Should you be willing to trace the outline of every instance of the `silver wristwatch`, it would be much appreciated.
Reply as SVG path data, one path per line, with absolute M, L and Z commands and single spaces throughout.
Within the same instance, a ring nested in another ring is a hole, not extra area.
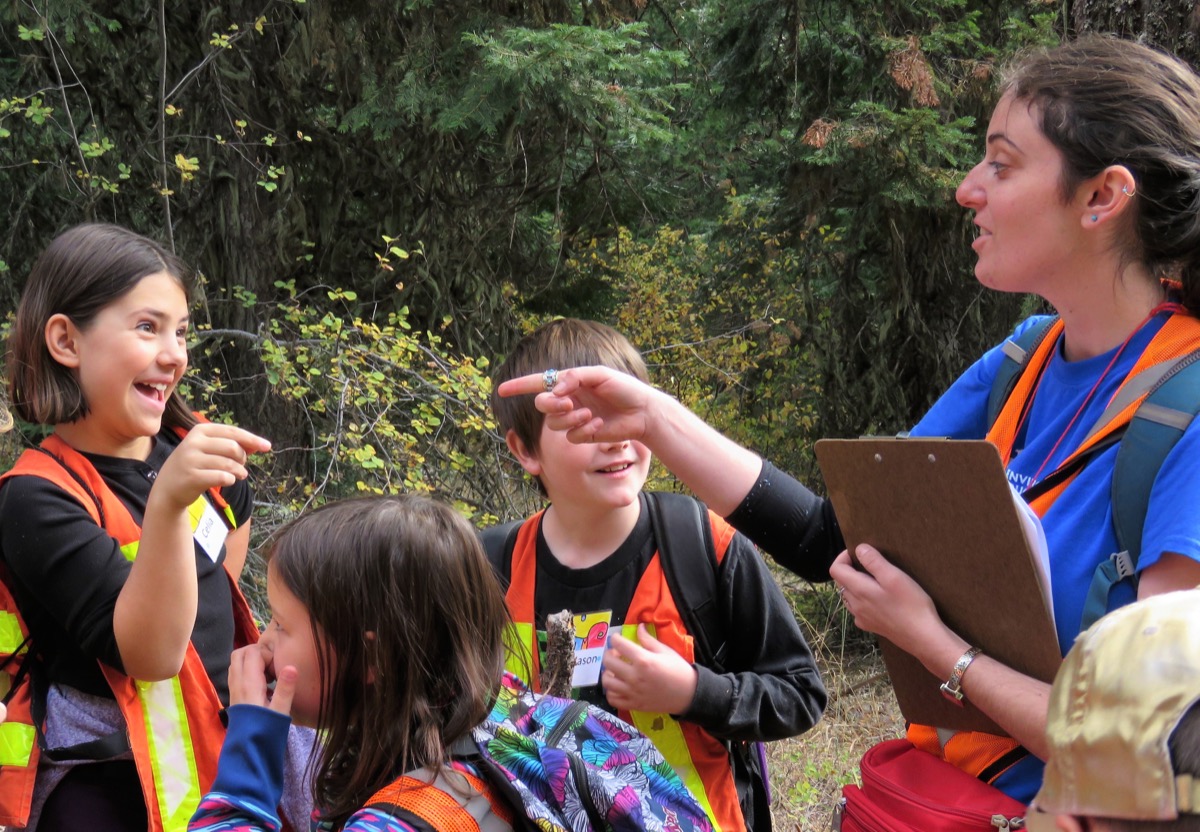
M 955 704 L 961 706 L 965 697 L 961 687 L 963 675 L 972 662 L 981 652 L 980 648 L 972 647 L 965 652 L 955 663 L 949 677 L 940 687 L 940 691 L 946 699 Z

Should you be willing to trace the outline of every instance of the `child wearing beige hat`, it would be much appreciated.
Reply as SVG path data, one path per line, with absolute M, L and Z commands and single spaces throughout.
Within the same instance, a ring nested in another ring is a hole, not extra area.
M 1200 832 L 1200 589 L 1162 594 L 1112 612 L 1079 636 L 1065 659 L 1052 687 L 1047 726 L 1050 753 L 1043 783 L 1025 821 L 1031 832 Z

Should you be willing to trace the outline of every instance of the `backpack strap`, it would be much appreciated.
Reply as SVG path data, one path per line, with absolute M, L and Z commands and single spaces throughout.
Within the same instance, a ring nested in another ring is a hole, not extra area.
M 516 520 L 508 523 L 495 525 L 480 531 L 479 536 L 486 555 L 501 583 L 502 589 L 506 591 L 511 579 L 512 558 L 518 533 L 525 520 Z
M 1005 341 L 1001 347 L 1005 357 L 993 381 L 987 404 L 987 422 L 988 430 L 994 424 L 1015 386 L 1030 358 L 1047 335 L 1057 320 L 1057 317 L 1049 317 L 1037 325 L 1031 326 L 1020 334 Z
M 647 506 L 665 578 L 686 625 L 696 644 L 698 661 L 718 673 L 723 673 L 727 641 L 724 622 L 718 600 L 718 563 L 707 509 L 704 504 L 686 495 L 661 492 L 646 492 Z M 694 558 L 701 552 L 707 565 L 698 569 Z
M 1112 586 L 1125 579 L 1135 581 L 1151 489 L 1164 460 L 1200 411 L 1200 352 L 1193 352 L 1179 359 L 1163 372 L 1124 430 L 1114 467 L 1111 490 L 1113 524 L 1119 550 L 1097 567 L 1090 585 L 1081 621 L 1081 632 L 1106 612 Z
M 726 672 L 724 662 L 728 644 L 726 624 L 718 598 L 719 565 L 708 508 L 701 502 L 685 495 L 666 492 L 644 492 L 665 579 L 689 633 L 693 636 L 697 662 L 720 674 Z M 742 781 L 749 792 L 743 794 L 743 785 L 739 785 L 739 799 L 745 813 L 752 805 L 754 817 L 770 817 L 768 808 L 772 798 L 765 747 L 761 742 L 730 741 L 725 743 L 729 750 L 736 780 Z M 697 552 L 703 552 L 706 565 L 702 569 L 693 561 Z
M 1112 476 L 1111 497 L 1114 530 L 1119 550 L 1099 565 L 1093 575 L 1081 619 L 1081 632 L 1106 612 L 1111 588 L 1124 579 L 1135 582 L 1144 526 L 1152 487 L 1164 460 L 1200 410 L 1200 353 L 1194 352 L 1146 369 L 1128 383 L 1099 419 L 1093 433 L 1149 388 L 1150 392 L 1135 411 L 1128 425 L 1100 444 L 1070 468 L 1073 472 L 1114 442 L 1120 442 Z M 1027 363 L 1058 319 L 1049 318 L 1003 343 L 1004 358 L 989 392 L 987 419 L 990 430 L 1012 392 Z M 1024 496 L 1029 500 L 1061 479 L 1052 475 Z

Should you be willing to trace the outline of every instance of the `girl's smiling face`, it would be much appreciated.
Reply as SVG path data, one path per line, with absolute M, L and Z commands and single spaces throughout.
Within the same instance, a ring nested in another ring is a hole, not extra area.
M 270 623 L 259 642 L 271 677 L 277 675 L 279 669 L 290 665 L 297 669 L 297 678 L 291 712 L 294 723 L 316 728 L 321 702 L 321 674 L 318 652 L 322 647 L 314 637 L 313 627 L 308 610 L 284 583 L 273 563 L 269 563 L 267 570 L 267 594 L 272 616 Z
M 82 330 L 62 314 L 51 316 L 46 328 L 48 345 L 58 361 L 73 369 L 88 407 L 88 414 L 64 427 L 71 432 L 70 444 L 83 451 L 110 456 L 145 459 L 150 452 L 151 438 L 160 431 L 168 397 L 172 394 L 189 365 L 185 341 L 189 320 L 187 297 L 178 280 L 165 271 L 142 277 L 130 290 L 102 309 Z

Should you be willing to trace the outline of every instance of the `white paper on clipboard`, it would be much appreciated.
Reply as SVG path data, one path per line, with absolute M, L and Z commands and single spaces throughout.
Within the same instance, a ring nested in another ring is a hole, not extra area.
M 1045 604 L 1052 625 L 1056 628 L 1047 542 L 1042 524 L 1038 516 L 1015 488 L 1010 484 L 1010 490 L 1017 508 L 1023 530 L 1036 566 Z

